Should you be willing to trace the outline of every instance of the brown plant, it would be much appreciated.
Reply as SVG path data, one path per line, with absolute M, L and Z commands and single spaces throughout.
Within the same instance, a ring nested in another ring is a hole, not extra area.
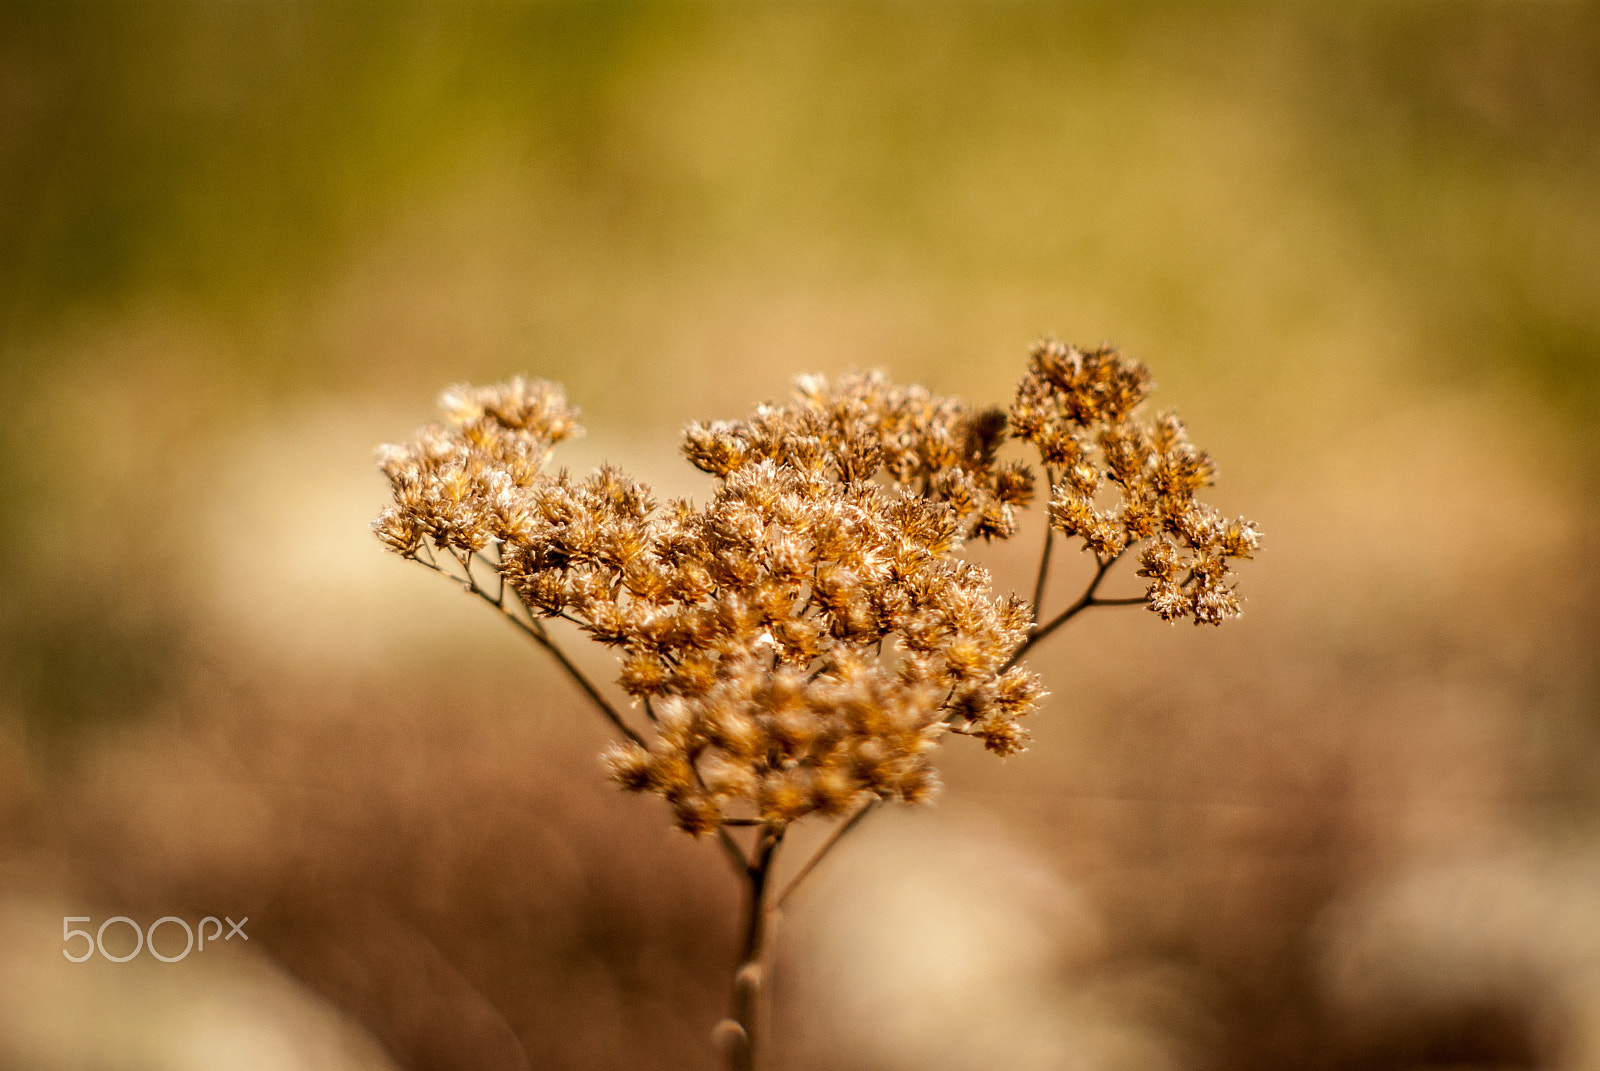
M 609 465 L 583 479 L 544 470 L 553 446 L 582 432 L 560 386 L 518 378 L 489 388 L 453 387 L 440 400 L 447 422 L 424 427 L 410 443 L 379 452 L 395 500 L 373 524 L 389 549 L 462 582 L 552 655 L 609 721 L 620 738 L 604 755 L 610 774 L 624 788 L 663 796 L 683 831 L 716 836 L 746 886 L 745 940 L 730 1015 L 716 1031 L 734 1069 L 753 1067 L 769 918 L 829 850 L 882 800 L 923 801 L 938 788 L 933 753 L 946 735 L 973 736 L 1002 757 L 1025 749 L 1024 719 L 1046 696 L 1038 678 L 1019 661 L 1037 643 L 1091 606 L 1143 604 L 1164 619 L 1216 624 L 1240 612 L 1230 561 L 1252 556 L 1260 537 L 1253 523 L 1225 519 L 1195 496 L 1215 479 L 1215 468 L 1170 412 L 1147 425 L 1136 416 L 1152 387 L 1147 369 L 1108 347 L 1084 351 L 1048 339 L 1035 345 L 1009 412 L 892 384 L 881 374 L 800 378 L 788 403 L 759 406 L 747 420 L 688 425 L 681 450 L 715 481 L 709 502 L 657 502 L 649 488 Z M 1010 538 L 1035 495 L 1036 475 L 1024 460 L 1001 457 L 1008 435 L 1034 446 L 1044 469 L 1050 517 L 1032 598 L 995 594 L 989 572 L 961 556 L 967 541 Z M 619 653 L 618 685 L 642 712 L 631 720 L 563 652 L 546 622 L 564 620 Z M 1046 621 L 1039 613 L 1058 533 L 1094 556 L 1096 571 L 1081 597 Z M 813 813 L 838 819 L 832 834 L 780 891 L 771 889 L 775 861 L 789 826 Z M 1114 565 L 1135 550 L 1148 590 L 1136 598 L 1102 598 L 1097 591 Z

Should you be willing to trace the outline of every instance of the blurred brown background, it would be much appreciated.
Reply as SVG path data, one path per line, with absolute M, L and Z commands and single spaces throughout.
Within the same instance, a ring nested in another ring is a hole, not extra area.
M 879 817 L 822 870 L 785 919 L 775 1008 L 780 1069 L 1600 1068 L 1600 691 L 1594 407 L 1600 400 L 1600 9 L 1591 3 L 1067 4 L 175 3 L 0 6 L 0 634 L 0 1069 L 705 1068 L 733 954 L 735 888 L 714 848 L 672 832 L 655 803 L 616 795 L 597 772 L 603 729 L 504 623 L 422 571 L 383 554 L 365 527 L 386 496 L 371 449 L 410 432 L 443 384 L 525 372 L 565 381 L 591 432 L 562 458 L 578 470 L 611 458 L 678 494 L 704 489 L 673 451 L 683 421 L 740 415 L 800 372 L 875 366 L 973 400 L 1005 402 L 1033 337 L 1116 342 L 1145 362 L 1223 468 L 1217 504 L 1261 521 L 1267 551 L 1243 570 L 1246 617 L 1220 630 L 1173 629 L 1134 609 L 1083 617 L 1036 661 L 1053 693 L 1029 754 L 1005 763 L 952 746 L 937 807 Z M 61 917 L 249 915 L 249 936 L 173 964 L 62 960 Z M 1007 585 L 1028 586 L 1038 521 L 1011 547 L 984 555 Z M 1075 595 L 1083 564 L 1067 559 L 1053 597 Z

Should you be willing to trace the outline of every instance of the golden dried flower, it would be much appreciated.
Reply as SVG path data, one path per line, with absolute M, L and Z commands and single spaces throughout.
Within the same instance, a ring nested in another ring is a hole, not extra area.
M 1036 675 L 1017 662 L 1023 651 L 1084 607 L 1106 603 L 1094 591 L 1110 565 L 1136 545 L 1149 608 L 1164 618 L 1216 623 L 1239 612 L 1229 562 L 1254 553 L 1260 534 L 1245 520 L 1225 521 L 1194 497 L 1215 478 L 1212 464 L 1169 413 L 1146 427 L 1135 416 L 1151 389 L 1148 372 L 1109 348 L 1083 351 L 1046 340 L 1036 346 L 1009 413 L 890 383 L 881 373 L 800 379 L 787 402 L 758 406 L 746 420 L 689 424 L 682 435 L 684 457 L 714 479 L 708 501 L 658 504 L 649 488 L 609 465 L 583 480 L 544 469 L 552 446 L 582 432 L 558 385 L 520 378 L 492 388 L 452 387 L 440 400 L 448 420 L 379 453 L 395 501 L 373 524 L 387 548 L 445 572 L 438 550 L 461 580 L 559 656 L 544 621 L 561 618 L 619 653 L 619 687 L 649 715 L 648 732 L 636 731 L 562 655 L 562 663 L 628 738 L 605 756 L 611 775 L 622 787 L 663 796 L 682 829 L 701 835 L 741 821 L 777 830 L 812 813 L 844 814 L 873 799 L 925 800 L 937 786 L 931 755 L 946 732 L 974 736 L 1002 756 L 1024 749 L 1023 723 L 1046 695 Z M 1026 599 L 995 594 L 988 572 L 961 556 L 966 540 L 1010 538 L 1035 494 L 1035 473 L 1021 458 L 1001 459 L 1008 430 L 1037 449 L 1047 474 L 1049 525 L 1095 555 L 1100 569 L 1083 600 L 1044 626 Z
M 1190 444 L 1184 424 L 1172 413 L 1161 413 L 1150 427 L 1139 423 L 1136 413 L 1153 388 L 1147 369 L 1108 346 L 1085 351 L 1047 339 L 1033 346 L 1029 370 L 1020 383 L 1009 417 L 1016 436 L 1035 445 L 1051 477 L 1050 519 L 1055 531 L 1079 539 L 1103 569 L 1142 542 L 1140 575 L 1151 579 L 1144 599 L 1150 609 L 1168 621 L 1188 616 L 1197 624 L 1217 624 L 1241 612 L 1229 560 L 1249 557 L 1259 545 L 1259 530 L 1242 518 L 1227 523 L 1194 496 L 1215 481 L 1215 467 L 1207 455 Z M 1118 501 L 1096 505 L 1108 485 Z
M 800 378 L 788 402 L 758 406 L 748 419 L 686 426 L 681 452 L 714 480 L 707 502 L 657 502 L 649 488 L 609 465 L 583 480 L 543 470 L 553 446 L 582 432 L 558 385 L 520 378 L 492 387 L 453 386 L 440 398 L 447 422 L 423 427 L 411 442 L 378 451 L 394 500 L 372 524 L 386 548 L 460 581 L 552 654 L 623 738 L 602 757 L 613 780 L 627 790 L 660 795 L 680 828 L 693 835 L 716 834 L 747 887 L 746 946 L 734 981 L 732 1014 L 716 1030 L 736 1071 L 750 1071 L 768 912 L 768 879 L 787 826 L 810 815 L 839 816 L 834 833 L 799 870 L 789 890 L 880 800 L 924 801 L 939 788 L 932 755 L 945 734 L 973 737 L 1002 757 L 1025 750 L 1024 723 L 1047 693 L 1020 659 L 1033 646 L 1091 606 L 1141 604 L 1165 619 L 1216 625 L 1241 611 L 1230 563 L 1253 556 L 1261 537 L 1251 521 L 1225 519 L 1195 496 L 1216 479 L 1214 467 L 1173 413 L 1142 424 L 1136 415 L 1152 389 L 1148 371 L 1108 347 L 1084 351 L 1046 339 L 1035 346 L 1008 413 L 889 383 L 882 374 Z M 1035 474 L 1022 459 L 1000 459 L 1008 431 L 1037 450 L 1046 472 L 1048 524 L 1032 600 L 995 594 L 988 572 L 961 556 L 968 539 L 1009 539 L 1034 496 Z M 561 650 L 545 623 L 564 620 L 619 655 L 618 685 L 650 723 L 637 729 Z M 1039 615 L 1057 534 L 1079 541 L 1097 565 L 1084 594 L 1051 619 Z M 1140 598 L 1101 598 L 1098 589 L 1115 563 L 1134 550 L 1147 588 Z M 747 850 L 728 830 L 758 827 Z

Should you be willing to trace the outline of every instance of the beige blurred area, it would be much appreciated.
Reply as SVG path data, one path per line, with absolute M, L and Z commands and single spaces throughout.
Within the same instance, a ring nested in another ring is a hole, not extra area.
M 716 846 L 677 834 L 656 802 L 619 795 L 598 768 L 606 730 L 573 689 L 481 604 L 383 551 L 366 526 L 386 498 L 373 447 L 408 435 L 446 384 L 526 373 L 564 381 L 589 430 L 557 460 L 581 472 L 609 459 L 676 495 L 707 489 L 675 452 L 684 421 L 739 416 L 802 372 L 871 367 L 977 401 L 1005 403 L 1035 337 L 1114 342 L 1145 363 L 1222 470 L 1215 503 L 1261 523 L 1265 550 L 1241 570 L 1246 615 L 1218 630 L 1168 626 L 1136 608 L 1084 614 L 1032 660 L 1052 692 L 1028 753 L 1004 762 L 951 744 L 936 805 L 875 815 L 785 908 L 772 995 L 773 1071 L 1600 1069 L 1600 537 L 1595 419 L 1600 383 L 1600 8 L 1577 2 L 714 4 L 686 3 L 272 4 L 7 4 L 0 26 L 0 1070 L 708 1068 L 735 950 L 738 891 Z M 62 919 L 249 917 L 248 935 L 173 962 L 64 959 Z M 1011 545 L 974 549 L 1004 587 L 1030 588 L 1042 530 L 1036 517 Z M 1082 589 L 1086 563 L 1064 555 L 1049 597 L 1062 607 Z M 608 677 L 607 657 L 570 640 L 584 667 Z

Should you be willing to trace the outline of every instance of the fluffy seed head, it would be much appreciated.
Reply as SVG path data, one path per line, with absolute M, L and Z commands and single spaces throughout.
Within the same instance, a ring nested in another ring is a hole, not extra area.
M 1035 472 L 1021 457 L 1003 458 L 1008 433 L 1035 448 L 1045 469 L 1050 525 L 1107 564 L 1135 547 L 1150 609 L 1164 618 L 1215 624 L 1240 612 L 1229 563 L 1256 553 L 1260 532 L 1245 519 L 1225 520 L 1195 497 L 1216 475 L 1174 414 L 1142 425 L 1136 414 L 1152 388 L 1147 370 L 1108 347 L 1084 351 L 1047 340 L 1036 345 L 1009 412 L 890 383 L 881 373 L 801 378 L 787 401 L 759 406 L 744 420 L 688 424 L 682 454 L 713 479 L 707 500 L 657 502 L 650 488 L 610 465 L 582 480 L 544 469 L 552 447 L 582 431 L 559 385 L 519 378 L 491 387 L 452 386 L 440 399 L 446 419 L 379 453 L 394 499 L 373 524 L 384 546 L 408 558 L 459 563 L 475 587 L 498 572 L 502 610 L 518 600 L 534 619 L 563 619 L 618 654 L 618 685 L 652 718 L 650 732 L 605 754 L 609 775 L 625 789 L 661 796 L 681 828 L 698 836 L 734 818 L 780 827 L 814 813 L 840 815 L 870 799 L 926 800 L 938 786 L 932 752 L 946 733 L 974 736 L 1003 757 L 1025 749 L 1023 723 L 1046 696 L 1037 677 L 1015 658 L 1034 626 L 1033 607 L 1016 595 L 997 596 L 987 572 L 961 557 L 966 541 L 1010 538 L 1035 496 Z

